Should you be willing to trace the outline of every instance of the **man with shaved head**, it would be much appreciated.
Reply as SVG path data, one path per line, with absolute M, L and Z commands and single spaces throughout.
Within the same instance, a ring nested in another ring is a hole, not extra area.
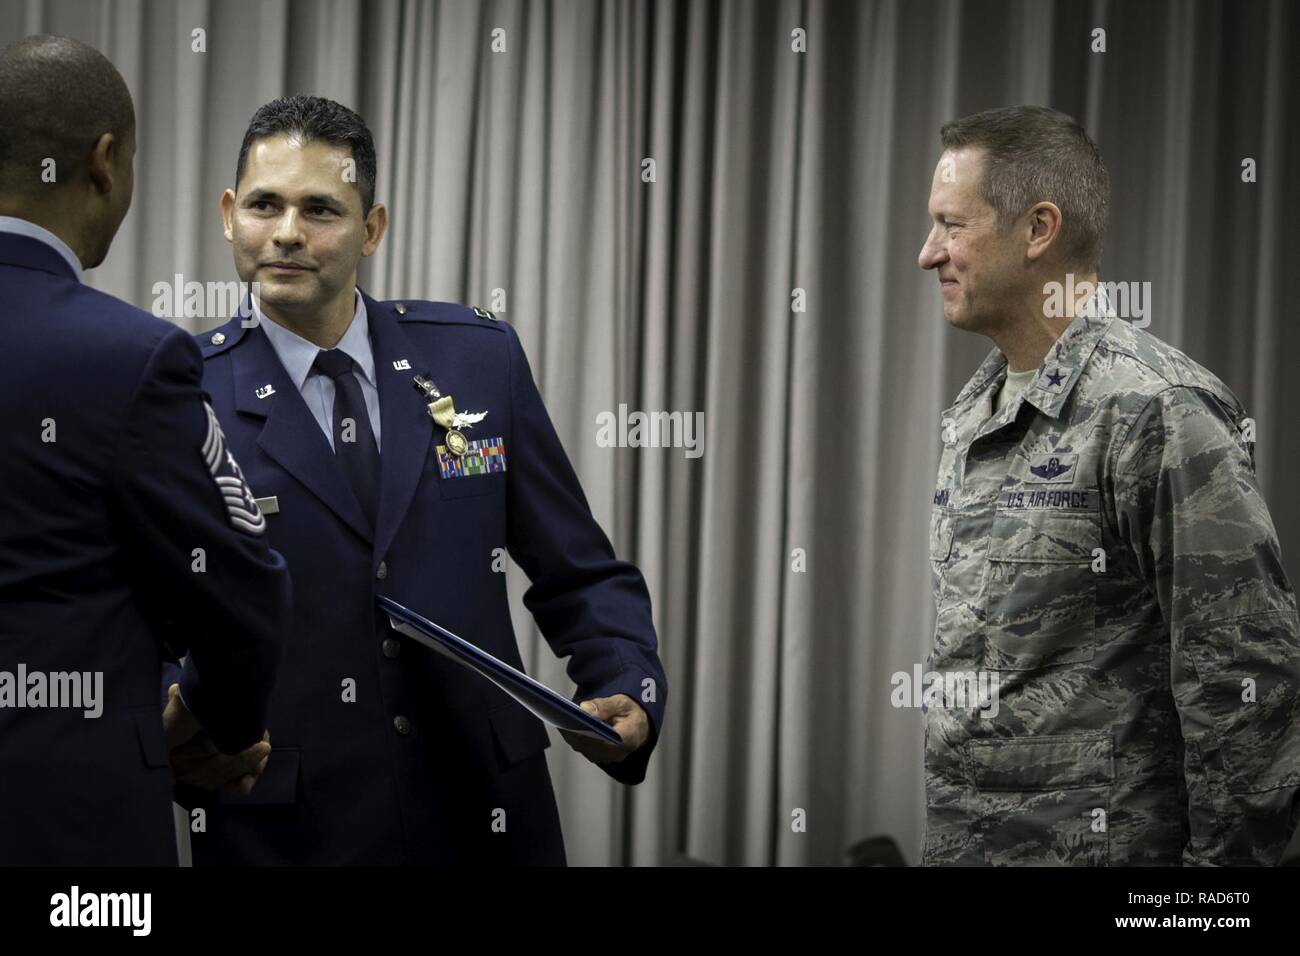
M 37 35 L 0 50 L 0 406 L 6 410 L 0 452 L 0 864 L 176 864 L 168 749 L 177 778 L 196 785 L 248 791 L 266 763 L 267 709 L 290 592 L 285 562 L 266 544 L 265 524 L 200 387 L 201 353 L 181 329 L 82 284 L 82 270 L 102 263 L 132 198 L 136 119 L 123 77 L 98 51 L 75 40 Z M 188 662 L 160 721 L 158 691 L 163 658 L 188 649 Z

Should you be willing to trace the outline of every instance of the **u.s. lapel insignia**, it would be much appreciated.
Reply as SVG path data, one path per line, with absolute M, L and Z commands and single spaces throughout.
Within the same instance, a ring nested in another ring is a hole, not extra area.
M 409 360 L 405 359 L 401 359 L 393 361 L 393 368 L 398 371 L 410 370 L 411 366 Z
M 272 384 L 267 384 L 256 389 L 256 397 L 260 399 L 264 399 L 276 393 Z

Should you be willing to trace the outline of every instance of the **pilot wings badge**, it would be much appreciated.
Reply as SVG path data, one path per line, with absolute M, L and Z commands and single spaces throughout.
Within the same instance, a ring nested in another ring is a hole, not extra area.
M 1038 482 L 1070 481 L 1073 477 L 1072 473 L 1077 461 L 1077 454 L 1063 455 L 1042 456 L 1035 462 L 1031 462 L 1028 470 L 1034 477 L 1026 480 Z
M 481 412 L 460 412 L 455 415 L 452 426 L 454 429 L 469 428 L 481 421 L 488 415 L 487 411 Z
M 433 383 L 420 376 L 415 376 L 414 381 L 415 387 L 424 393 L 428 400 L 427 409 L 429 415 L 440 426 L 446 429 L 445 444 L 446 450 L 459 459 L 470 450 L 470 443 L 460 429 L 469 428 L 481 421 L 487 416 L 488 412 L 456 412 L 452 396 L 441 394 Z

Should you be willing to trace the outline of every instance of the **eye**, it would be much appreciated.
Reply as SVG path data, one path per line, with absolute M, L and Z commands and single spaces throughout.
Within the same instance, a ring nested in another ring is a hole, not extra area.
M 250 208 L 259 211 L 264 211 L 272 205 L 268 200 L 262 199 L 264 200 L 258 200 L 250 203 Z
M 335 210 L 330 207 L 319 205 L 308 207 L 308 213 L 312 215 L 320 215 L 331 216 L 336 215 Z

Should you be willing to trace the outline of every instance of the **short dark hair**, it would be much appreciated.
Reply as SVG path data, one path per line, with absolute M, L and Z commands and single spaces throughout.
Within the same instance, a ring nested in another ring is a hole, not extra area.
M 256 140 L 283 134 L 293 134 L 305 142 L 316 141 L 349 148 L 356 167 L 356 187 L 361 195 L 363 214 L 367 214 L 374 204 L 376 173 L 376 158 L 372 135 L 364 121 L 357 113 L 334 101 L 320 97 L 302 95 L 276 99 L 260 107 L 253 116 L 246 131 L 239 154 L 235 181 L 237 187 L 245 169 L 248 152 Z
M 979 191 L 983 199 L 996 210 L 999 223 L 1004 226 L 1042 200 L 1054 203 L 1062 212 L 1061 234 L 1067 263 L 1093 271 L 1100 263 L 1109 201 L 1109 177 L 1099 150 L 1080 124 L 1067 114 L 1045 107 L 1021 106 L 985 110 L 945 124 L 940 130 L 943 148 L 979 147 L 986 151 L 986 172 Z
M 134 109 L 127 85 L 112 63 L 95 48 L 72 38 L 37 34 L 18 41 L 0 51 L 0 188 L 33 197 L 48 186 L 42 181 L 43 161 L 53 158 L 57 184 L 67 183 L 83 165 L 97 141 L 107 132 L 124 141 L 135 129 Z

